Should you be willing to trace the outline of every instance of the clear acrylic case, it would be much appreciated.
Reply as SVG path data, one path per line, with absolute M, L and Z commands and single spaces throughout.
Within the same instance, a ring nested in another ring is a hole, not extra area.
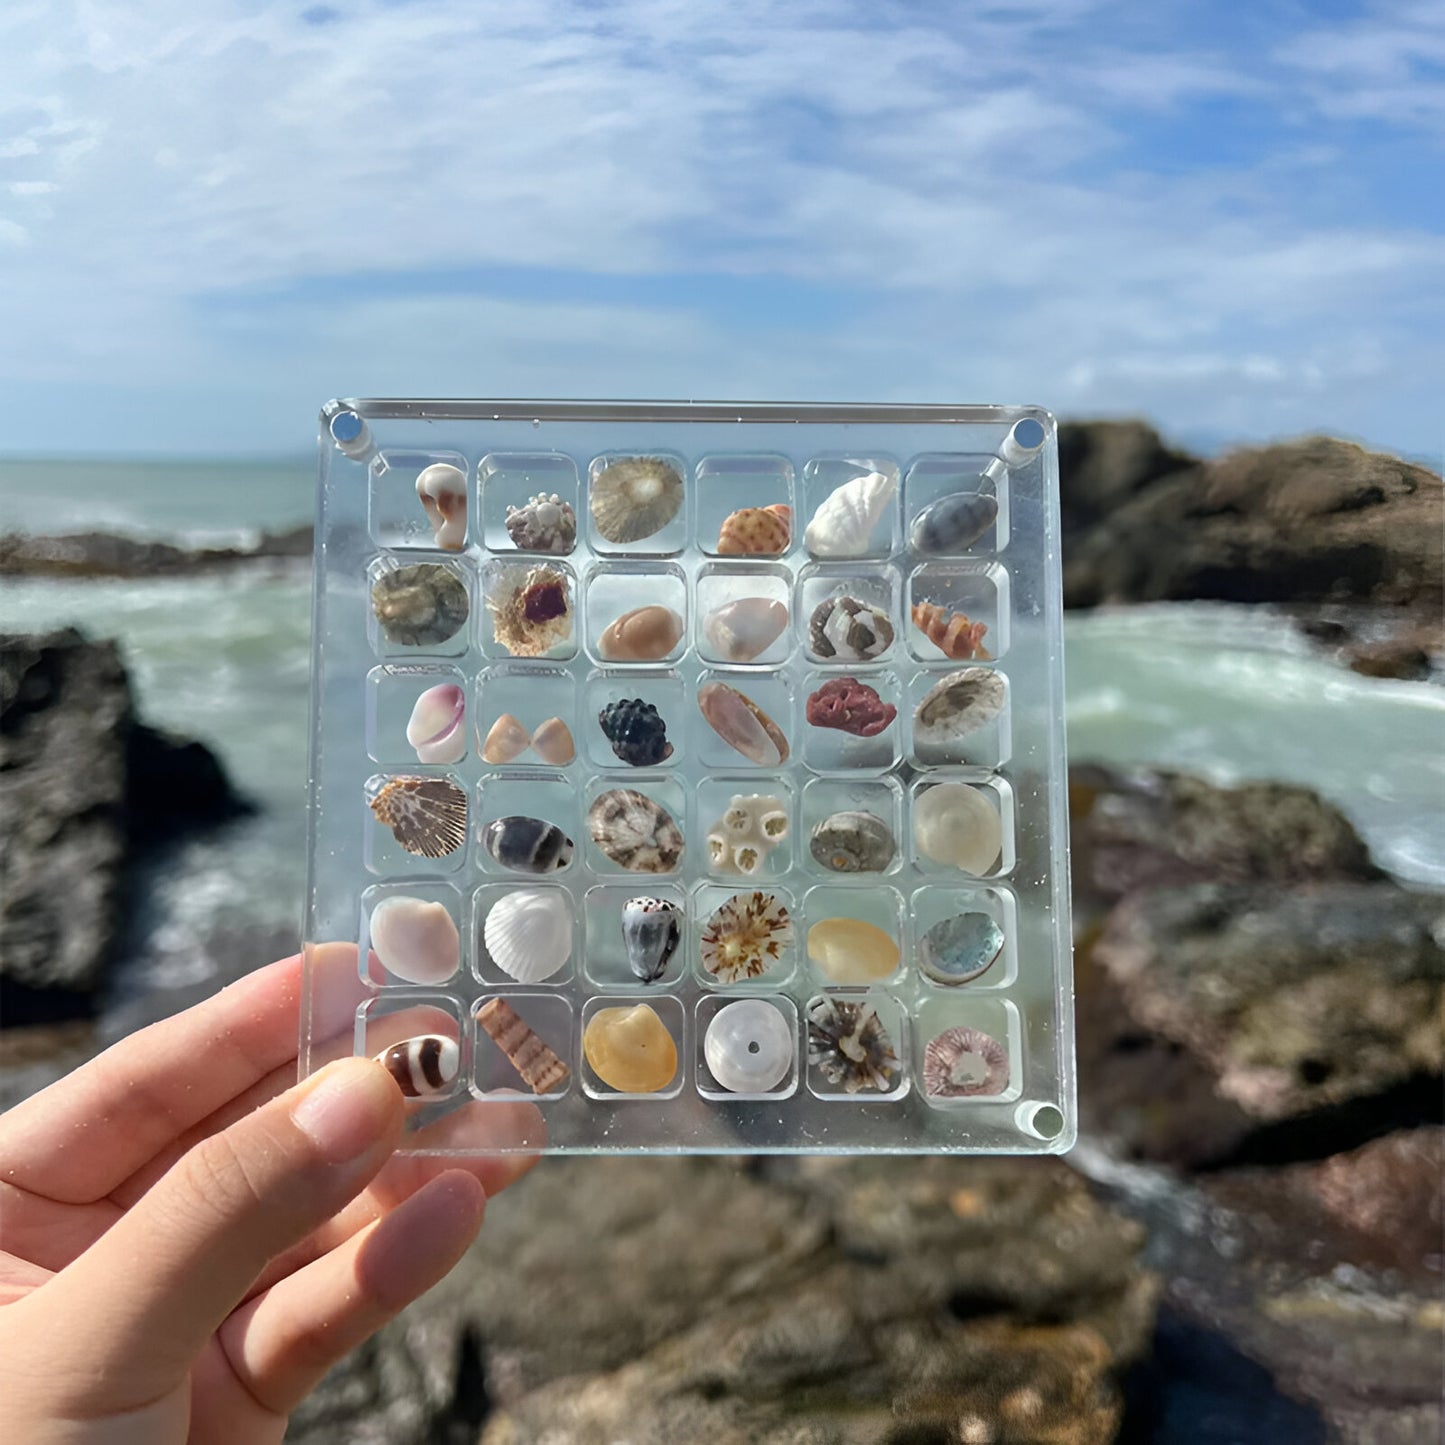
M 457 1074 L 409 1105 L 409 1149 L 428 1152 L 1062 1153 L 1075 1137 L 1057 464 L 1054 419 L 1036 407 L 602 402 L 346 400 L 322 409 L 316 530 L 309 867 L 301 1053 L 303 1075 L 344 1054 L 376 1055 L 424 1034 L 444 1038 Z M 678 943 L 650 983 L 631 967 L 622 912 L 640 897 L 671 907 Z M 617 790 L 640 794 L 676 824 L 666 847 L 636 848 Z M 417 830 L 406 811 L 422 793 L 465 813 L 464 831 L 429 812 Z M 667 741 L 623 729 L 646 704 L 664 721 Z M 507 510 L 550 500 L 514 541 Z M 735 958 L 765 944 L 762 970 L 728 976 Z M 408 727 L 417 698 L 432 688 L 439 713 Z M 646 646 L 617 619 L 648 606 Z M 698 697 L 711 698 L 739 751 L 706 720 Z M 561 548 L 554 520 L 570 508 L 576 541 Z M 963 671 L 969 677 L 928 710 L 941 681 Z M 622 488 L 625 518 L 592 501 Z M 421 614 L 393 599 L 420 584 Z M 538 874 L 514 871 L 527 858 L 558 865 Z M 947 736 L 960 699 L 970 728 Z M 821 508 L 842 523 L 808 533 Z M 576 749 L 558 748 L 559 718 Z

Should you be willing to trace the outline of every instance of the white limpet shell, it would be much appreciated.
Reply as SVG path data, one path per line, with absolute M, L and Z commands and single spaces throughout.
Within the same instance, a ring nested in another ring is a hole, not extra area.
M 870 472 L 843 483 L 822 502 L 806 529 L 804 539 L 807 550 L 817 557 L 861 557 L 867 553 L 873 532 L 896 491 L 897 483 L 894 477 L 877 472 Z
M 1002 844 L 1002 828 L 999 815 L 980 790 L 962 783 L 944 783 L 929 787 L 915 798 L 913 814 L 914 839 L 919 852 L 934 862 L 978 876 L 985 874 L 998 860 Z
M 734 795 L 723 817 L 707 832 L 706 841 L 709 867 L 716 873 L 751 876 L 761 871 L 766 858 L 788 834 L 789 826 L 785 802 L 774 795 Z
M 442 903 L 399 895 L 383 898 L 371 909 L 369 921 L 370 948 L 391 975 L 407 982 L 430 985 L 444 983 L 456 973 L 460 960 L 460 941 L 457 927 L 448 909 Z
M 451 764 L 460 761 L 466 752 L 465 697 L 463 689 L 455 684 L 442 684 L 425 690 L 417 699 L 406 729 L 407 742 L 414 748 L 419 762 L 426 764 Z
M 783 634 L 789 619 L 788 607 L 782 601 L 761 597 L 745 597 L 720 605 L 708 614 L 703 625 L 704 636 L 714 655 L 729 662 L 748 663 L 760 656 Z
M 467 482 L 465 474 L 452 464 L 435 463 L 422 470 L 416 479 L 416 490 L 432 525 L 436 545 L 443 550 L 461 551 L 465 544 L 467 521 Z
M 558 889 L 519 889 L 500 898 L 491 908 L 484 923 L 483 942 L 494 965 L 522 984 L 538 983 L 558 972 L 567 962 L 572 951 L 573 919 L 567 896 Z
M 704 1039 L 704 1055 L 709 1072 L 723 1089 L 740 1094 L 759 1094 L 774 1091 L 787 1078 L 793 1067 L 797 1046 L 792 1025 L 776 1006 L 764 999 L 745 999 L 723 1006 L 708 1024 Z

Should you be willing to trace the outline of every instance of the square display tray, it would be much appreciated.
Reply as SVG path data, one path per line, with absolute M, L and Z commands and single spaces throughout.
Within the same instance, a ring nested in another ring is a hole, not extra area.
M 315 558 L 312 730 L 302 1072 L 345 1054 L 382 1055 L 411 1089 L 407 1147 L 422 1152 L 1063 1152 L 1075 1134 L 1056 430 L 1040 407 L 609 402 L 345 400 L 322 409 Z

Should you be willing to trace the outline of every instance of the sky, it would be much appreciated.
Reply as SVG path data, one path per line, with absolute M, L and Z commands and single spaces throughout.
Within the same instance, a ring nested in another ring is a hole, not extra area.
M 626 397 L 1035 403 L 1066 417 L 1143 415 L 1178 442 L 1206 447 L 1326 430 L 1438 463 L 1445 426 L 1445 0 L 1130 0 L 326 0 L 3 0 L 0 25 L 0 453 L 297 454 L 309 446 L 321 402 L 339 396 Z

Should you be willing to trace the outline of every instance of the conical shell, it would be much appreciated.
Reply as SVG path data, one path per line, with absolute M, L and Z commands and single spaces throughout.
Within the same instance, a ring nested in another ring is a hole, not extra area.
M 614 461 L 599 472 L 592 481 L 589 505 L 598 533 L 608 542 L 623 545 L 644 540 L 663 530 L 679 512 L 683 499 L 683 481 L 675 466 L 661 457 L 632 457 Z
M 444 857 L 462 847 L 467 835 L 467 794 L 447 778 L 399 777 L 384 782 L 370 800 L 370 806 L 378 821 L 390 828 L 399 845 L 410 853 L 431 858 Z
M 540 983 L 564 968 L 572 951 L 573 917 L 566 893 L 550 887 L 546 889 L 519 889 L 505 895 L 493 904 L 484 922 L 483 941 L 487 952 L 496 967 L 522 984 Z
M 460 962 L 460 941 L 457 927 L 449 911 L 443 904 L 404 896 L 389 896 L 381 900 L 371 909 L 368 928 L 371 949 L 390 974 L 406 982 L 435 985 L 445 982 L 455 974 Z
M 439 563 L 422 563 L 392 569 L 382 574 L 371 587 L 373 610 L 383 635 L 392 643 L 407 646 L 437 646 L 453 637 L 466 623 L 469 613 L 467 588 L 450 566 Z
M 723 604 L 708 614 L 703 627 L 704 634 L 714 656 L 724 661 L 736 663 L 751 662 L 767 650 L 782 634 L 789 621 L 788 607 L 782 601 L 760 597 L 747 597 Z
M 756 892 L 734 894 L 712 913 L 702 932 L 700 945 L 702 966 L 723 984 L 751 980 L 773 970 L 792 941 L 794 933 L 788 908 L 772 893 Z
M 436 545 L 443 550 L 460 551 L 464 547 L 467 527 L 467 480 L 464 472 L 451 464 L 437 463 L 424 468 L 417 476 L 416 491 L 432 526 Z
M 867 553 L 874 530 L 896 491 L 896 479 L 890 475 L 870 472 L 843 483 L 822 502 L 805 532 L 805 544 L 809 552 L 818 557 L 860 557 Z
M 970 619 L 966 614 L 949 612 L 942 606 L 929 602 L 919 602 L 912 605 L 911 616 L 915 626 L 946 656 L 955 660 L 989 659 L 989 653 L 981 644 L 988 630 L 987 625 Z
M 959 1026 L 943 1031 L 925 1046 L 923 1072 L 924 1091 L 931 1097 L 943 1099 L 994 1095 L 1004 1092 L 1009 1084 L 1009 1063 L 1007 1050 L 997 1040 L 977 1029 Z
M 623 906 L 621 927 L 629 965 L 633 974 L 643 983 L 651 983 L 662 977 L 681 940 L 682 926 L 682 912 L 676 905 L 668 900 L 651 897 L 636 897 L 626 901 Z
M 451 764 L 460 760 L 466 752 L 465 697 L 463 689 L 455 684 L 442 684 L 423 691 L 416 701 L 406 729 L 406 739 L 416 752 L 418 761 L 424 764 Z
M 476 1011 L 477 1022 L 509 1060 L 534 1093 L 541 1094 L 558 1091 L 570 1075 L 570 1070 L 550 1047 L 534 1032 L 505 1000 L 493 997 Z
M 774 504 L 766 507 L 741 509 L 730 514 L 721 525 L 717 553 L 723 555 L 780 556 L 788 550 L 792 531 L 792 510 L 784 504 Z

